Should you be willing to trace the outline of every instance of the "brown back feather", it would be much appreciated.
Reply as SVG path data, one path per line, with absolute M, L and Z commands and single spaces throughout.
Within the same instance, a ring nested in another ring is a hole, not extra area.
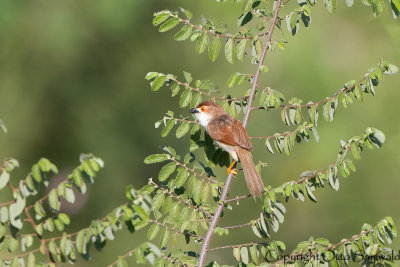
M 219 142 L 229 145 L 235 146 L 239 146 L 247 150 L 254 150 L 247 132 L 241 123 L 227 114 L 224 114 L 213 118 L 210 122 L 207 127 L 207 131 L 211 138 Z

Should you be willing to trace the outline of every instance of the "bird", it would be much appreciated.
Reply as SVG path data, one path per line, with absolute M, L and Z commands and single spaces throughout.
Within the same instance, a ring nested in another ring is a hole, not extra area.
M 204 127 L 210 137 L 222 148 L 229 153 L 234 160 L 227 170 L 227 174 L 231 173 L 235 175 L 237 173 L 232 169 L 236 162 L 240 161 L 243 169 L 246 182 L 252 196 L 255 197 L 261 196 L 264 189 L 263 181 L 257 171 L 253 161 L 251 152 L 253 147 L 247 132 L 242 123 L 228 114 L 221 106 L 214 102 L 209 100 L 206 100 L 197 105 L 195 108 L 189 110 L 189 112 L 194 114 L 202 127 Z

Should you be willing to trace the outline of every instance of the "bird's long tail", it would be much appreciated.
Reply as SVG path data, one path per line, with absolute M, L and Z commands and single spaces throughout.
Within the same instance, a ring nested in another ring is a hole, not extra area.
M 252 196 L 256 197 L 260 196 L 264 188 L 264 185 L 262 180 L 260 176 L 257 171 L 253 161 L 251 153 L 247 150 L 243 148 L 236 146 L 235 148 L 241 163 L 244 173 L 247 184 L 248 187 Z

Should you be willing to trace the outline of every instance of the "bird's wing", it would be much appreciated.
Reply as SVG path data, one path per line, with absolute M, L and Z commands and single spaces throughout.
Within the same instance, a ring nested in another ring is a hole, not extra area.
M 215 118 L 209 123 L 207 127 L 207 131 L 211 138 L 219 142 L 229 145 L 235 146 L 239 146 L 247 150 L 254 150 L 247 132 L 241 123 L 237 120 L 233 118 L 228 115 L 224 115 L 219 117 Z

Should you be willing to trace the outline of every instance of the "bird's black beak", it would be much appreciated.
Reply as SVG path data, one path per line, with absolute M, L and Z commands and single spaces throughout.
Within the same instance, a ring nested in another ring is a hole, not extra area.
M 189 112 L 194 114 L 200 112 L 195 108 L 191 109 L 190 108 Z

